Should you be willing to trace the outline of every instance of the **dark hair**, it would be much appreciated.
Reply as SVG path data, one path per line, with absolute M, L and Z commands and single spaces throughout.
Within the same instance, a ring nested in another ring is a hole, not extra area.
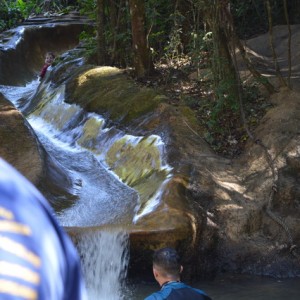
M 168 247 L 164 248 L 163 248 L 156 251 L 155 252 L 153 256 L 153 265 L 157 267 L 163 272 L 167 275 L 173 276 L 177 276 L 180 274 L 181 270 L 181 265 L 179 256 L 176 250 L 172 248 Z

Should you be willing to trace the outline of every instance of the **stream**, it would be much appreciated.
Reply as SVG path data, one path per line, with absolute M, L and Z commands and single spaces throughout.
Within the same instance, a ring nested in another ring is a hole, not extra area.
M 138 192 L 125 183 L 114 173 L 110 169 L 105 159 L 108 149 L 117 141 L 123 140 L 134 145 L 146 138 L 130 136 L 125 133 L 113 128 L 106 128 L 104 119 L 100 116 L 93 113 L 86 113 L 78 106 L 64 103 L 63 95 L 64 91 L 64 85 L 51 92 L 42 106 L 29 115 L 28 120 L 47 152 L 59 162 L 78 186 L 77 192 L 75 183 L 74 192 L 80 193 L 79 200 L 73 205 L 58 212 L 57 217 L 60 224 L 66 228 L 74 226 L 87 227 L 112 224 L 117 226 L 110 230 L 96 231 L 84 234 L 76 245 L 81 259 L 83 271 L 90 300 L 99 299 L 103 300 L 142 299 L 149 294 L 157 290 L 158 286 L 153 282 L 142 282 L 134 283 L 125 281 L 129 258 L 128 236 L 124 228 L 139 217 L 137 213 L 140 206 L 140 198 Z M 286 297 L 290 300 L 300 299 L 300 279 L 291 279 L 279 280 L 246 276 L 230 276 L 226 275 L 209 282 L 199 282 L 192 285 L 205 290 L 214 300 L 240 299 L 270 299 L 274 300 Z M 35 92 L 39 85 L 38 80 L 34 80 L 23 87 L 9 86 L 0 86 L 0 91 L 18 108 L 23 106 L 22 100 Z M 161 185 L 171 175 L 171 169 L 163 161 L 163 144 L 158 136 L 149 136 L 149 144 L 154 145 L 161 156 L 161 167 L 165 172 L 166 176 L 159 181 Z M 98 129 L 97 136 L 105 134 L 105 148 L 96 151 L 93 147 L 95 137 L 86 137 L 87 126 L 92 123 Z M 150 212 L 157 200 L 154 196 L 153 201 L 145 205 L 144 212 Z
M 103 299 L 117 300 L 122 299 L 127 299 L 125 281 L 129 258 L 128 235 L 124 229 L 138 219 L 139 195 L 136 190 L 124 183 L 116 174 L 111 171 L 105 161 L 106 153 L 114 143 L 125 140 L 127 144 L 136 145 L 148 139 L 150 144 L 159 150 L 162 146 L 158 136 L 151 136 L 147 138 L 130 136 L 120 131 L 105 127 L 105 120 L 100 116 L 93 113 L 86 113 L 77 105 L 71 105 L 64 102 L 64 86 L 49 91 L 43 99 L 41 109 L 41 102 L 27 118 L 41 143 L 47 152 L 65 171 L 75 184 L 73 194 L 78 194 L 78 200 L 66 208 L 57 211 L 56 216 L 61 226 L 66 228 L 73 227 L 85 228 L 105 225 L 108 229 L 86 232 L 77 240 L 76 245 L 81 259 L 84 276 L 90 300 Z M 34 80 L 23 87 L 9 86 L 0 86 L 0 90 L 21 112 L 24 105 L 24 99 L 31 99 L 31 95 L 39 88 L 39 80 Z M 93 124 L 93 128 L 97 128 L 96 134 L 93 139 L 106 134 L 105 145 L 101 150 L 95 151 L 91 150 L 91 135 L 85 135 L 88 124 Z M 153 205 L 150 201 L 150 205 L 144 205 L 143 211 L 151 211 Z M 169 169 L 163 163 L 161 169 Z M 113 229 L 109 229 L 109 224 L 113 225 Z M 107 135 L 108 131 L 114 133 Z

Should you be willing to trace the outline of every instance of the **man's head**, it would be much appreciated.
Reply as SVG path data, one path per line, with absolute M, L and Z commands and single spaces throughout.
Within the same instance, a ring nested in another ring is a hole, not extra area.
M 153 271 L 155 279 L 160 283 L 158 284 L 162 284 L 167 280 L 179 280 L 180 278 L 180 274 L 183 268 L 182 267 L 180 263 L 180 259 L 178 254 L 175 249 L 171 248 L 163 248 L 156 251 L 153 256 Z

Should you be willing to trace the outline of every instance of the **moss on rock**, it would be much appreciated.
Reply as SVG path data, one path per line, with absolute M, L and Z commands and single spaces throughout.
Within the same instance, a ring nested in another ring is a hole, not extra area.
M 154 90 L 146 88 L 140 87 L 132 80 L 126 77 L 121 70 L 111 67 L 98 67 L 80 72 L 73 76 L 67 84 L 66 95 L 66 101 L 70 103 L 76 103 L 88 110 L 96 112 L 100 114 L 108 114 L 109 118 L 114 121 L 120 121 L 129 122 L 134 119 L 138 118 L 145 114 L 154 110 L 160 102 L 164 100 L 166 97 L 157 94 Z

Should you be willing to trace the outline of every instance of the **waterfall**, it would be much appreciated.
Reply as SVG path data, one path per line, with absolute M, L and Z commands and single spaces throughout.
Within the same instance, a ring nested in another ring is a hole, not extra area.
M 171 175 L 171 169 L 164 160 L 164 144 L 159 136 L 153 135 L 143 137 L 130 135 L 114 127 L 107 127 L 105 119 L 95 113 L 84 111 L 79 105 L 64 103 L 65 85 L 57 87 L 50 84 L 41 87 L 36 79 L 24 87 L 0 86 L 0 90 L 18 109 L 29 106 L 33 110 L 26 117 L 48 155 L 55 160 L 74 183 L 74 192 L 78 198 L 73 204 L 67 205 L 62 204 L 62 209 L 56 211 L 58 222 L 66 228 L 77 227 L 82 229 L 83 234 L 76 236 L 76 244 L 82 263 L 82 267 L 89 296 L 89 300 L 120 300 L 127 299 L 130 292 L 125 290 L 124 282 L 126 277 L 129 258 L 128 235 L 124 230 L 111 230 L 110 225 L 125 228 L 136 221 L 142 216 L 152 212 L 159 203 L 163 188 Z M 106 225 L 109 229 L 105 231 L 95 228 Z M 38 90 L 42 93 L 39 97 L 35 97 Z
M 101 231 L 85 233 L 81 238 L 77 246 L 81 258 L 83 271 L 87 287 L 89 300 L 118 300 L 125 299 L 123 295 L 124 283 L 126 275 L 129 257 L 128 242 L 128 235 L 122 231 Z
M 57 214 L 57 218 L 61 226 L 78 226 L 82 227 L 121 222 L 127 222 L 133 218 L 136 202 L 136 192 L 121 182 L 109 170 L 105 170 L 102 163 L 97 161 L 93 153 L 78 145 L 74 147 L 74 136 L 81 136 L 82 126 L 63 130 L 51 119 L 55 117 L 55 121 L 63 119 L 63 125 L 69 124 L 67 116 L 72 120 L 81 112 L 77 106 L 61 103 L 61 93 L 57 93 L 53 100 L 49 102 L 39 117 L 32 115 L 28 120 L 47 152 L 54 157 L 76 176 L 81 178 L 82 183 L 80 200 L 73 207 Z M 89 300 L 124 300 L 124 286 L 129 258 L 128 234 L 121 230 L 117 230 L 85 232 L 83 235 L 77 236 L 76 246 L 80 256 L 83 273 L 88 292 Z M 38 82 L 34 81 L 24 87 L 0 86 L 0 91 L 18 107 L 22 97 L 29 95 L 37 88 Z M 100 118 L 94 114 L 89 113 L 86 120 L 94 119 L 99 123 Z M 124 212 L 124 206 L 129 212 Z

